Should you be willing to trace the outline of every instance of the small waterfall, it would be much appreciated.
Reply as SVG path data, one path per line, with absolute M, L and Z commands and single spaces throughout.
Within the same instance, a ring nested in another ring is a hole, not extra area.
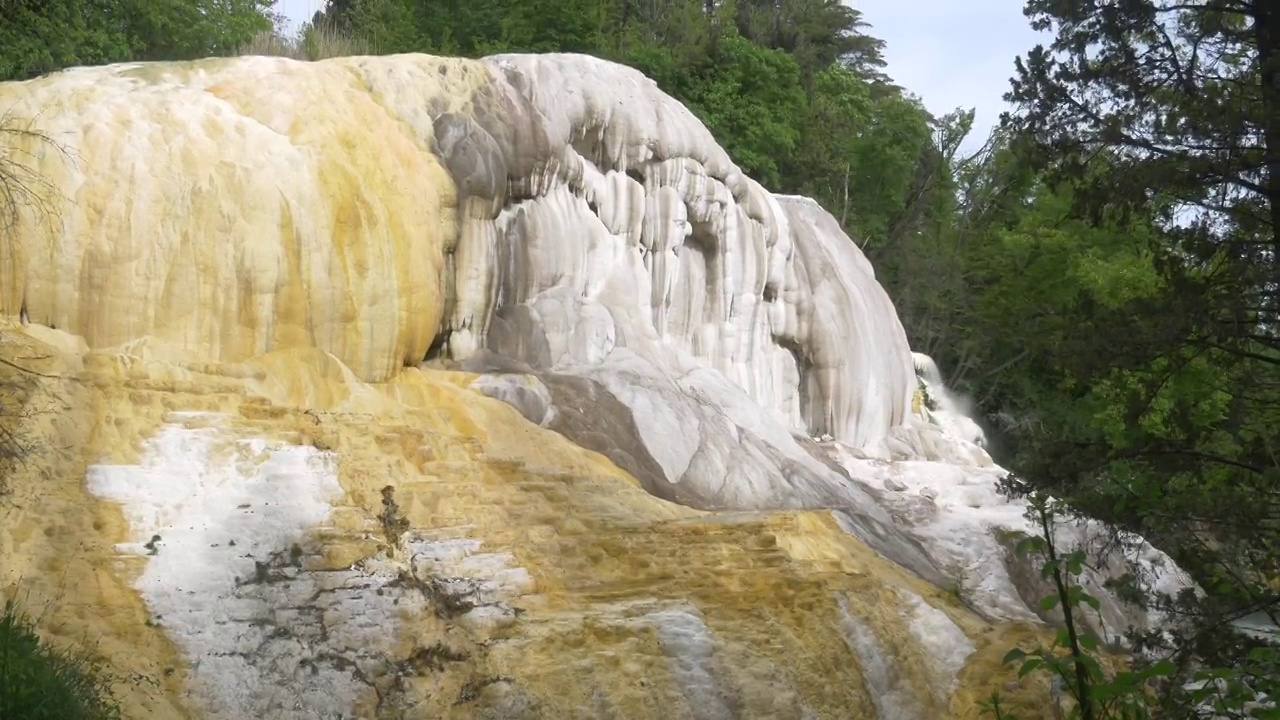
M 973 406 L 971 401 L 948 388 L 944 382 L 940 370 L 932 358 L 922 353 L 913 352 L 912 356 L 923 393 L 922 408 L 927 418 L 954 436 L 982 447 L 986 444 L 985 432 L 972 417 Z

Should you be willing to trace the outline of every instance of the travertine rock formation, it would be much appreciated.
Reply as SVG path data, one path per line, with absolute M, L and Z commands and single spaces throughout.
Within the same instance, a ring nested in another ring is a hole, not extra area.
M 51 603 L 50 633 L 93 636 L 133 680 L 121 683 L 139 717 L 396 717 L 927 718 L 976 716 L 975 700 L 1002 681 L 994 666 L 1011 643 L 1035 632 L 1037 589 L 1007 550 L 1008 531 L 1025 530 L 1019 507 L 995 495 L 996 468 L 956 414 L 913 408 L 918 372 L 892 305 L 858 248 L 814 201 L 773 195 L 742 174 L 696 118 L 636 71 L 585 56 L 549 55 L 462 60 L 415 56 L 339 59 L 310 64 L 262 57 L 80 69 L 0 87 L 0 111 L 48 137 L 15 136 L 4 141 L 38 184 L 0 250 L 0 337 L 7 402 L 37 413 L 21 424 L 33 444 L 52 449 L 12 473 L 0 523 L 5 575 Z M 1096 626 L 1110 634 L 1143 617 L 1109 595 Z M 1135 546 L 1135 567 L 1151 568 L 1160 554 Z

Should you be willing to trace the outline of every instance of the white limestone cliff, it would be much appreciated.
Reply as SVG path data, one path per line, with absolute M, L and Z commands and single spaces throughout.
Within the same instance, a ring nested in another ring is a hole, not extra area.
M 16 137 L 33 173 L 48 180 L 41 202 L 25 209 L 18 232 L 0 245 L 0 316 L 82 337 L 86 346 L 202 371 L 237 368 L 268 355 L 315 349 L 331 357 L 344 388 L 395 382 L 418 366 L 459 368 L 480 374 L 471 387 L 511 404 L 528 420 L 608 457 L 658 497 L 703 510 L 823 509 L 879 553 L 938 586 L 958 586 L 989 619 L 1034 619 L 1036 600 L 999 537 L 1024 527 L 1020 508 L 994 493 L 1000 473 L 962 418 L 931 422 L 912 409 L 918 374 L 902 325 L 869 263 L 832 217 L 810 199 L 774 195 L 743 174 L 694 115 L 633 69 L 579 55 L 508 56 L 471 61 L 415 56 L 337 59 L 314 63 L 254 57 L 176 64 L 137 64 L 75 69 L 25 83 L 0 84 L 0 111 L 49 137 Z M 182 578 L 158 565 L 139 580 L 172 617 L 202 612 L 176 590 Z M 140 513 L 169 502 L 97 468 L 92 487 Z M 1112 635 L 1144 617 L 1104 591 L 1099 574 L 1091 588 L 1108 602 L 1098 626 Z M 689 653 L 706 649 L 696 616 L 663 613 Z M 1161 554 L 1136 549 L 1133 567 L 1154 567 Z M 134 523 L 140 539 L 160 526 L 149 515 Z M 1166 588 L 1185 582 L 1172 569 L 1154 580 Z M 293 525 L 325 516 L 311 507 Z M 336 407 L 359 407 L 355 391 Z M 206 472 L 215 492 L 223 469 Z

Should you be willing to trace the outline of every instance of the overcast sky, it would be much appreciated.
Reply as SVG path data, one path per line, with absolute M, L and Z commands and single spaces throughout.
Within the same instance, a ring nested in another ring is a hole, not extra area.
M 887 73 L 902 86 L 922 98 L 928 109 L 939 116 L 958 107 L 977 108 L 975 127 L 966 148 L 979 147 L 1005 106 L 1001 97 L 1008 89 L 1015 58 L 1046 39 L 1032 30 L 1021 12 L 1024 0 L 848 0 L 849 4 L 862 12 L 864 20 L 871 25 L 870 34 L 886 42 Z M 277 0 L 277 8 L 289 17 L 294 27 L 323 6 L 325 0 Z

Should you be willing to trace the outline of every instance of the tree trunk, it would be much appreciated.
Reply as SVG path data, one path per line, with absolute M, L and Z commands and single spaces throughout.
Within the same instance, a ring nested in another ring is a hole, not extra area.
M 1254 11 L 1254 28 L 1258 51 L 1260 90 L 1263 111 L 1264 149 L 1264 162 L 1267 177 L 1265 182 L 1266 198 L 1269 208 L 1272 254 L 1270 258 L 1272 283 L 1280 283 L 1280 10 L 1274 2 L 1257 2 Z M 1274 285 L 1267 290 L 1273 301 L 1280 289 Z
M 781 40 L 782 18 L 782 0 L 774 0 L 773 5 L 773 23 L 771 48 L 777 48 L 780 46 Z
M 718 48 L 719 30 L 719 19 L 716 7 L 716 0 L 703 0 L 706 17 L 709 24 L 710 50 L 711 55 L 714 56 Z

